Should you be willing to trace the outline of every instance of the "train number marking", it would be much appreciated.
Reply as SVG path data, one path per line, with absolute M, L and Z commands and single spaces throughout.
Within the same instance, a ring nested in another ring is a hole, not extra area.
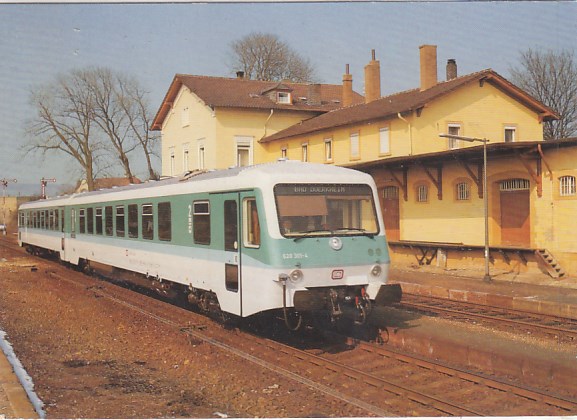
M 282 255 L 283 259 L 299 259 L 308 258 L 308 257 L 307 253 L 283 253 Z

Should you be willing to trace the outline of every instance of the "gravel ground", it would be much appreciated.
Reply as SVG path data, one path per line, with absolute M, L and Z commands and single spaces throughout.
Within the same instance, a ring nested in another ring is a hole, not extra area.
M 59 275 L 78 275 L 63 268 L 56 268 L 49 262 L 35 259 L 0 248 L 0 328 L 4 330 L 17 355 L 34 382 L 36 392 L 45 405 L 45 410 L 48 418 L 149 418 L 174 417 L 197 418 L 234 417 L 344 417 L 360 414 L 308 389 L 221 351 L 206 343 L 191 343 L 185 335 L 170 329 L 159 322 L 102 298 L 93 290 L 71 285 L 50 274 L 56 270 Z M 102 283 L 109 291 L 113 286 Z

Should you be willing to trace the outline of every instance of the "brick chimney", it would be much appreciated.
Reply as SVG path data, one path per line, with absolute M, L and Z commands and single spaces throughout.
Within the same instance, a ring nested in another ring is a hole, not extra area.
M 446 67 L 446 80 L 448 81 L 457 78 L 458 74 L 457 73 L 457 67 L 456 60 L 454 59 L 448 59 Z
M 237 71 L 236 73 L 237 79 L 244 79 L 244 71 Z
M 418 48 L 420 48 L 420 90 L 422 91 L 431 88 L 437 84 L 437 45 L 423 45 Z
M 321 84 L 315 84 L 310 84 L 308 85 L 308 89 L 307 104 L 310 105 L 314 106 L 318 106 L 322 104 L 321 95 Z
M 373 48 L 372 53 L 372 59 L 370 63 L 365 66 L 365 102 L 368 103 L 378 99 L 381 97 L 380 76 L 380 62 L 375 59 L 375 51 Z
M 346 71 L 343 77 L 342 81 L 343 85 L 342 96 L 342 100 L 341 102 L 343 107 L 347 107 L 352 105 L 353 97 L 353 92 L 352 85 L 353 81 L 352 76 L 349 72 L 349 64 L 346 64 Z

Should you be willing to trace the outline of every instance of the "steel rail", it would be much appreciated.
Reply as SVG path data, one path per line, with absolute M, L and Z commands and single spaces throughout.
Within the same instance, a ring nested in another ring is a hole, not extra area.
M 577 340 L 577 321 L 571 318 L 553 316 L 538 314 L 530 312 L 492 306 L 468 302 L 462 302 L 454 300 L 404 293 L 402 298 L 411 297 L 426 301 L 439 302 L 439 303 L 448 302 L 454 305 L 488 311 L 493 311 L 498 313 L 494 315 L 486 313 L 468 312 L 462 309 L 449 308 L 420 302 L 402 301 L 395 306 L 400 307 L 406 306 L 424 311 L 430 311 L 477 318 L 508 323 L 512 325 L 520 325 L 533 328 L 540 328 L 550 334 L 556 333 L 568 335 Z M 568 329 L 560 326 L 548 325 L 542 322 L 546 320 L 560 324 L 564 323 L 575 327 L 576 329 Z M 513 319 L 506 316 L 508 314 L 531 319 L 532 321 Z

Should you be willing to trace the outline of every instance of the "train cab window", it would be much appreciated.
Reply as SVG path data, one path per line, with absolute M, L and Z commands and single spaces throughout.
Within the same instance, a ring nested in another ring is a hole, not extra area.
M 105 216 L 104 214 L 105 224 L 105 232 L 106 236 L 112 236 L 113 234 L 113 219 L 112 206 L 106 206 L 104 210 Z
M 172 237 L 171 216 L 171 202 L 163 202 L 158 204 L 158 239 L 162 241 L 171 241 Z
M 119 237 L 124 237 L 125 235 L 125 211 L 124 206 L 116 206 L 116 236 Z
M 142 235 L 143 239 L 147 239 L 152 240 L 154 236 L 154 219 L 153 208 L 152 204 L 142 204 Z
M 94 209 L 92 208 L 87 208 L 86 217 L 87 234 L 94 234 Z
M 131 238 L 138 238 L 138 207 L 136 204 L 128 205 L 128 236 Z
M 260 247 L 260 227 L 256 202 L 255 198 L 248 198 L 244 200 L 244 208 L 243 227 L 244 237 L 243 239 L 245 247 L 256 248 Z
M 193 202 L 193 234 L 194 242 L 197 244 L 209 245 L 211 240 L 210 215 L 210 203 L 207 201 L 202 201 L 198 202 Z
M 79 233 L 82 234 L 86 233 L 86 210 L 84 209 L 80 209 L 79 212 Z
M 103 235 L 103 219 L 102 208 L 96 208 L 95 211 L 95 217 L 96 215 L 95 224 L 95 233 L 99 235 Z

